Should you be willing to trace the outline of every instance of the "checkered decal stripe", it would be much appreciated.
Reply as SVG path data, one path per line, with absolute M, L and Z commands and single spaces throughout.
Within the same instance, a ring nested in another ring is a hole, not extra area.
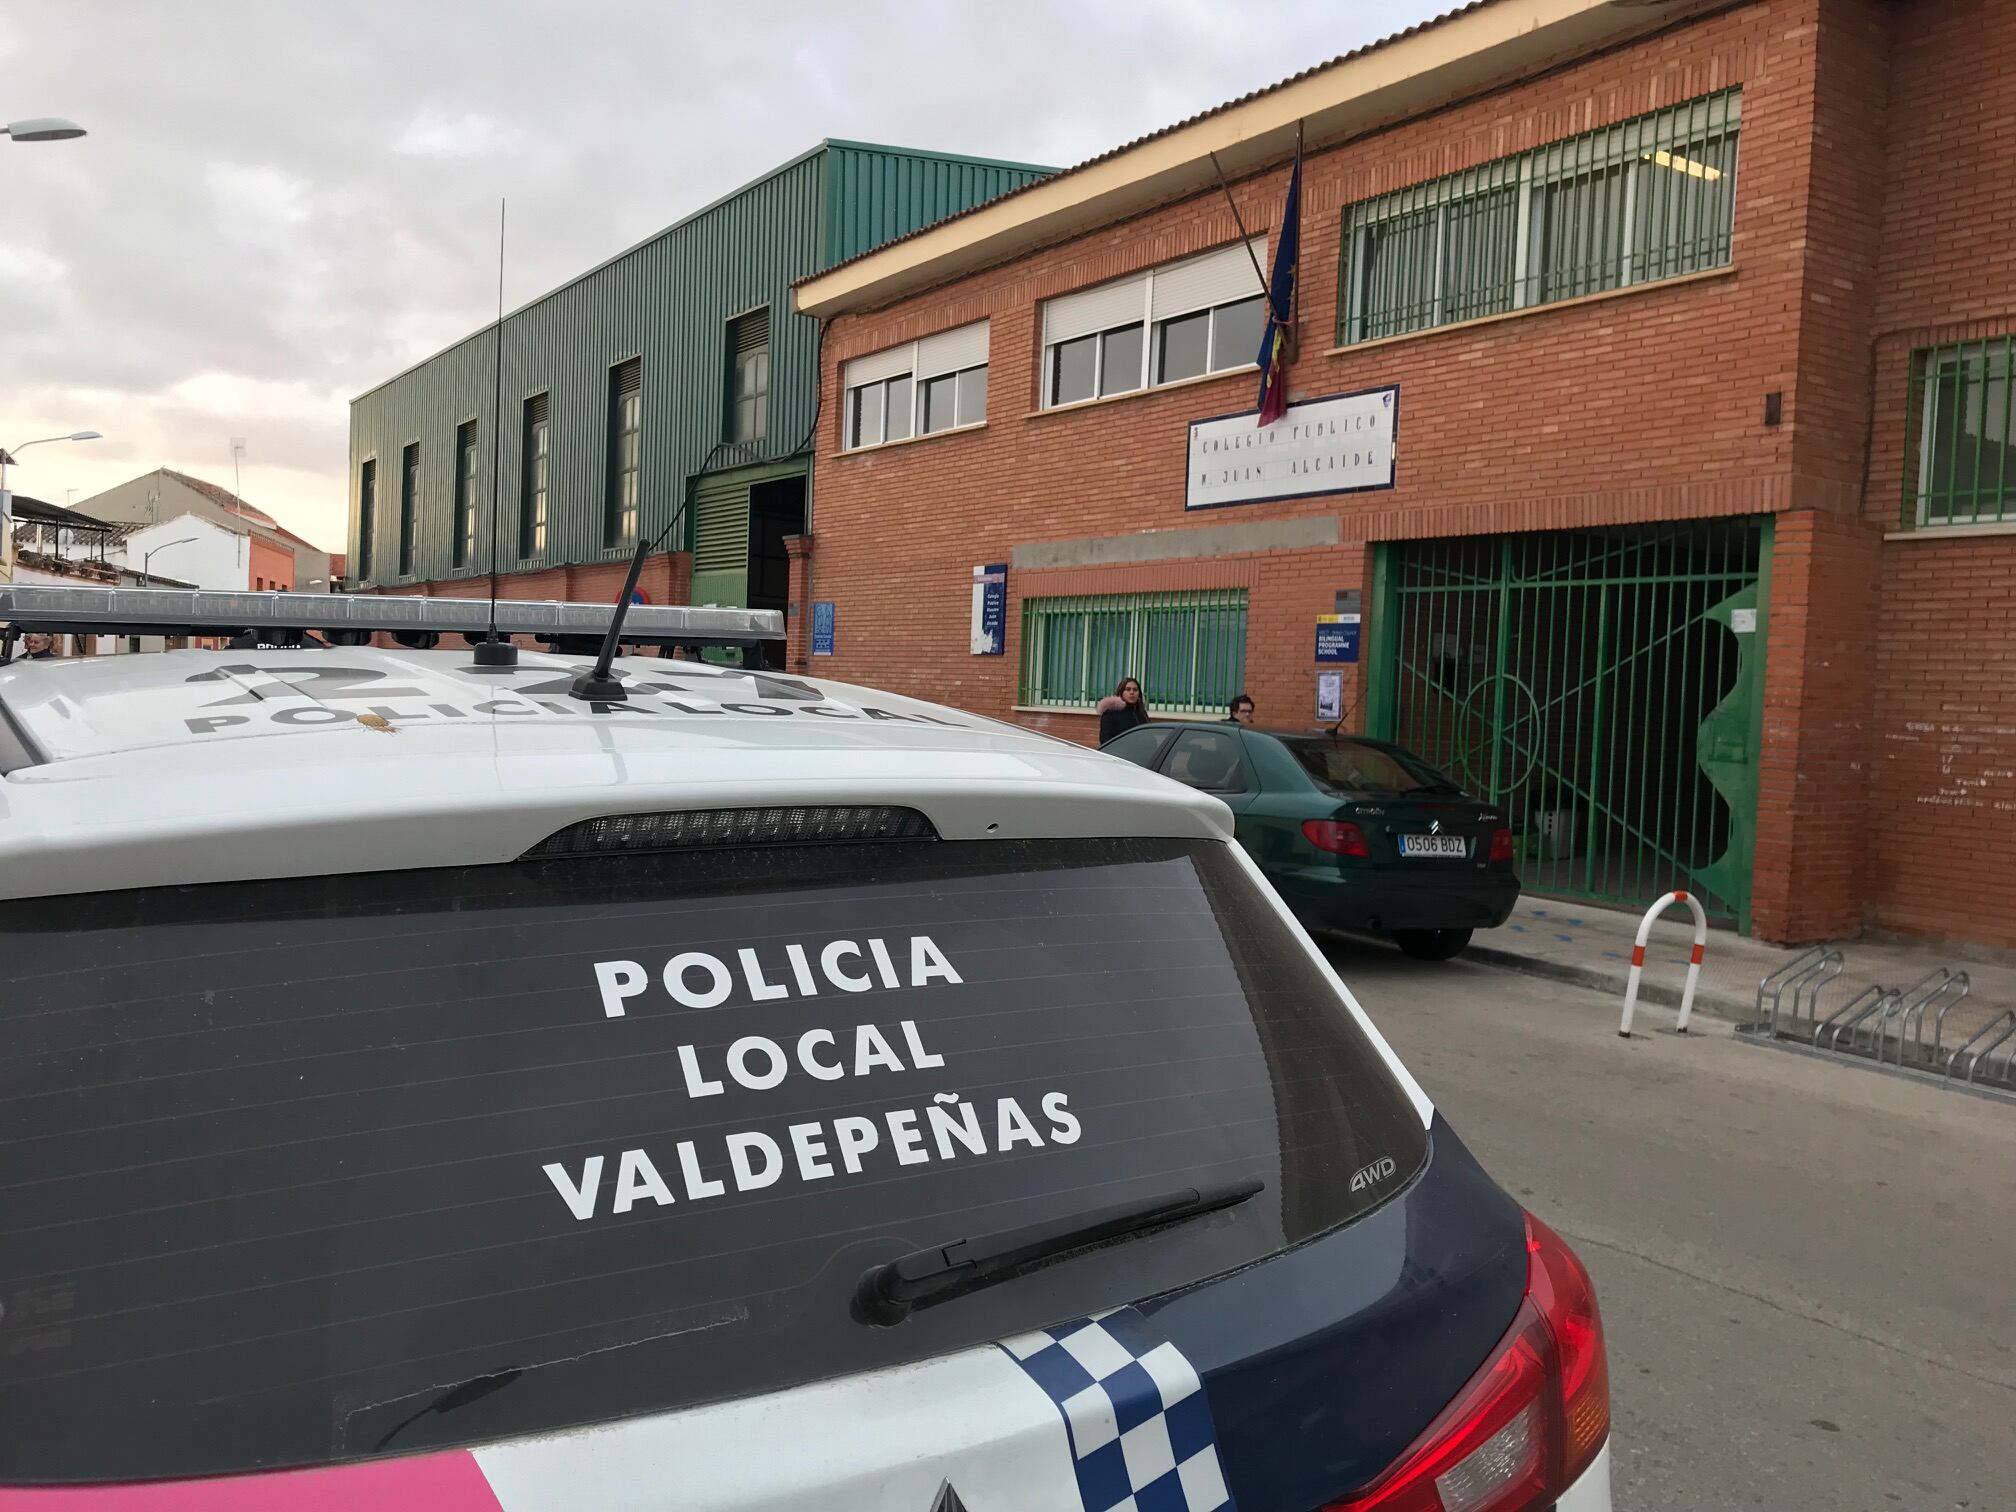
M 1230 1512 L 1234 1506 L 1223 1479 L 1208 1401 L 1195 1367 L 1133 1308 L 1125 1308 L 1002 1341 L 1000 1345 L 1050 1397 L 1066 1420 L 1084 1512 Z

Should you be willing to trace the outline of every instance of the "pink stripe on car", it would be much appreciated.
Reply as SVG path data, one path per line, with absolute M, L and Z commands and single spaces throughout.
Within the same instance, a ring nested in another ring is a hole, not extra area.
M 60 1488 L 0 1488 L 0 1512 L 271 1512 L 278 1507 L 290 1512 L 501 1512 L 499 1502 L 472 1455 L 459 1451 L 322 1468 L 185 1481 Z

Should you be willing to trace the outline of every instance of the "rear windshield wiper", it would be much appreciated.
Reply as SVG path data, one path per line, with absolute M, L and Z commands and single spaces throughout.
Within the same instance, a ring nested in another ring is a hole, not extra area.
M 1253 1179 L 1189 1189 L 1068 1217 L 921 1249 L 870 1269 L 861 1279 L 855 1299 L 855 1314 L 861 1321 L 885 1326 L 900 1323 L 910 1312 L 1010 1279 L 1037 1266 L 1116 1239 L 1129 1238 L 1242 1203 L 1264 1189 L 1264 1181 Z
M 514 1368 L 471 1379 L 441 1393 L 392 1426 L 375 1444 L 373 1453 L 385 1450 L 403 1430 L 418 1420 L 431 1414 L 445 1414 L 478 1401 L 509 1385 L 524 1374 L 523 1370 Z

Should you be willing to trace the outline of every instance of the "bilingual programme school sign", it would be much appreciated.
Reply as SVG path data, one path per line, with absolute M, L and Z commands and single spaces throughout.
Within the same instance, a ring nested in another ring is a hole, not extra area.
M 1292 403 L 1272 426 L 1260 427 L 1255 410 L 1190 422 L 1185 507 L 1194 510 L 1394 487 L 1399 388 L 1395 386 Z

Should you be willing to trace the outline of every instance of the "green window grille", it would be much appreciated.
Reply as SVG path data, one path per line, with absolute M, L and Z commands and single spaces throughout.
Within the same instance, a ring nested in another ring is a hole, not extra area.
M 1913 355 L 1908 414 L 1912 417 L 1904 483 L 1904 523 L 1908 526 L 1970 525 L 2016 520 L 2016 424 L 2016 334 L 1920 350 Z
M 1138 678 L 1151 709 L 1174 713 L 1221 712 L 1243 685 L 1248 596 L 1243 589 L 1024 600 L 1018 702 L 1029 707 L 1089 708 L 1114 690 L 1124 677 Z
M 1344 214 L 1339 341 L 1368 341 L 1723 266 L 1731 262 L 1740 92 L 1733 89 L 1347 207 Z

